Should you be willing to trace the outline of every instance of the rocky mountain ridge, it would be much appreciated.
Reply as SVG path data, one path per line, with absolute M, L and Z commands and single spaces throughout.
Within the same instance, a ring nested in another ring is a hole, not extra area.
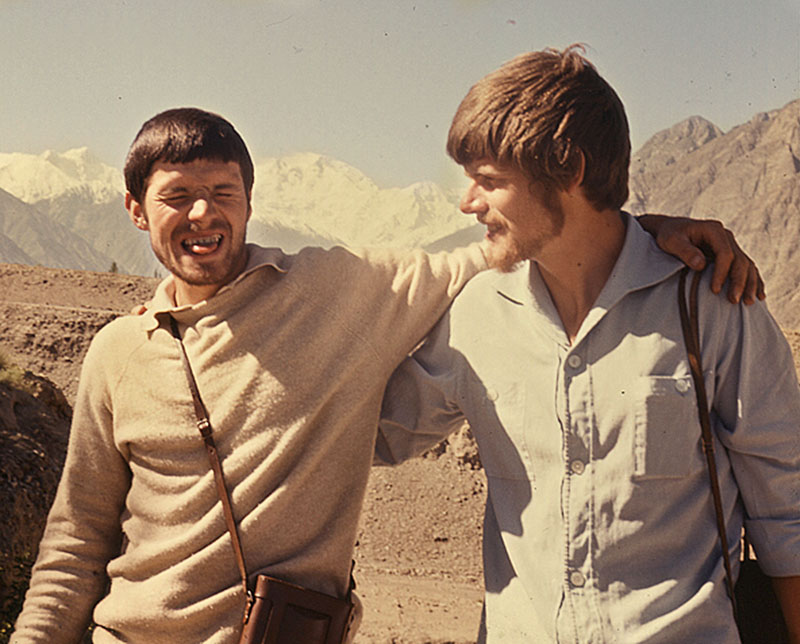
M 34 205 L 28 204 L 0 188 L 0 257 L 2 261 L 26 264 L 38 264 L 59 268 L 69 268 L 107 270 L 111 267 L 113 260 L 107 255 L 98 250 L 83 236 L 53 218 Z
M 769 307 L 783 327 L 800 328 L 800 185 L 800 100 L 796 100 L 777 110 L 756 115 L 749 121 L 724 134 L 705 120 L 693 117 L 655 135 L 632 158 L 628 208 L 633 212 L 661 212 L 692 217 L 717 218 L 735 233 L 740 243 L 757 262 L 767 285 Z

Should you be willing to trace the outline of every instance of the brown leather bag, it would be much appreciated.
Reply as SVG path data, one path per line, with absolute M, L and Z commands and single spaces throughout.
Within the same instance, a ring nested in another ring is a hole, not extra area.
M 354 614 L 354 605 L 350 602 L 298 586 L 264 575 L 257 575 L 254 593 L 254 602 L 240 640 L 240 644 L 277 644 L 290 643 L 341 644 L 345 642 Z
M 240 644 L 345 644 L 351 631 L 355 630 L 360 615 L 352 591 L 353 581 L 347 598 L 342 599 L 295 585 L 261 574 L 257 575 L 253 591 L 249 586 L 244 557 L 230 501 L 206 408 L 201 398 L 175 318 L 170 317 L 171 332 L 180 349 L 180 356 L 192 396 L 197 425 L 207 452 L 239 571 L 246 600 Z

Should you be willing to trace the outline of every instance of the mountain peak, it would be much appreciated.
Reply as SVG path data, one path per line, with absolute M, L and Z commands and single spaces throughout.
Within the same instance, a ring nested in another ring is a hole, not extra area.
M 800 272 L 796 258 L 800 252 L 800 158 L 800 100 L 789 103 L 781 109 L 758 114 L 724 134 L 705 119 L 692 117 L 654 136 L 633 159 L 630 177 L 630 199 L 626 207 L 634 213 L 656 212 L 718 219 L 735 232 L 738 241 L 757 262 L 770 292 L 770 308 L 780 323 L 790 328 L 798 328 L 800 317 L 798 288 Z
M 695 115 L 685 119 L 671 127 L 654 134 L 632 157 L 632 169 L 641 164 L 648 164 L 651 168 L 655 165 L 669 166 L 713 140 L 723 135 L 723 131 L 711 122 L 700 116 Z
M 254 220 L 274 230 L 278 226 L 300 231 L 316 240 L 329 240 L 329 245 L 414 247 L 434 241 L 464 227 L 469 223 L 459 212 L 457 206 L 438 186 L 429 182 L 416 183 L 404 188 L 381 189 L 368 177 L 359 170 L 345 162 L 312 152 L 302 152 L 283 157 L 262 159 L 256 165 L 256 182 L 253 194 Z M 255 241 L 270 242 L 256 237 Z
M 7 154 L 0 154 L 0 187 L 28 203 L 34 203 L 44 200 L 52 200 L 77 191 L 91 193 L 98 202 L 116 199 L 122 191 L 123 184 L 122 175 L 118 170 L 102 163 L 85 146 L 60 153 L 49 149 L 38 155 L 17 153 Z

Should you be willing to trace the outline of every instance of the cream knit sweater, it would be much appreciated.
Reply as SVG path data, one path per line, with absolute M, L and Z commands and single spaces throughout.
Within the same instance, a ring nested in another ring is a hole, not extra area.
M 150 310 L 143 316 L 116 319 L 95 336 L 84 363 L 65 468 L 40 549 L 31 584 L 11 642 L 77 643 L 92 616 L 97 623 L 94 642 L 184 643 L 237 642 L 244 599 L 232 550 L 206 454 L 194 422 L 192 402 L 176 346 L 163 313 L 172 311 L 177 320 L 210 417 L 239 528 L 249 573 L 262 572 L 331 594 L 345 595 L 359 516 L 373 452 L 382 395 L 391 372 L 429 330 L 464 283 L 486 264 L 478 247 L 437 255 L 307 249 L 293 256 L 249 244 L 249 263 L 242 275 L 204 303 L 175 309 L 171 277 L 160 284 Z

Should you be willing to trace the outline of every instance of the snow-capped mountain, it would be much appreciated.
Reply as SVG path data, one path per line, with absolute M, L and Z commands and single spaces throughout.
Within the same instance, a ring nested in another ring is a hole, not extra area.
M 153 273 L 157 264 L 149 247 L 147 236 L 133 227 L 124 209 L 123 194 L 123 181 L 120 171 L 102 163 L 85 148 L 78 148 L 60 154 L 50 150 L 39 155 L 15 153 L 0 154 L 0 188 L 33 207 L 52 224 L 42 224 L 39 235 L 46 236 L 48 227 L 55 231 L 58 224 L 81 238 L 94 250 L 94 254 L 87 252 L 81 264 L 69 267 L 96 270 L 108 270 L 114 263 L 119 271 L 149 275 Z M 49 245 L 51 254 L 58 254 L 55 238 Z M 54 267 L 62 264 L 46 264 Z
M 102 163 L 93 156 L 86 147 L 69 150 L 61 154 L 48 150 L 39 155 L 16 153 L 0 153 L 0 186 L 26 203 L 35 203 L 68 193 L 77 192 L 96 203 L 110 202 L 124 192 L 124 184 L 121 172 Z
M 702 117 L 693 117 L 653 136 L 632 158 L 628 209 L 721 219 L 733 230 L 742 246 L 757 260 L 768 285 L 770 309 L 787 328 L 800 327 L 800 102 L 795 100 L 779 110 L 761 114 L 725 133 Z M 340 161 L 310 152 L 257 161 L 249 240 L 293 252 L 306 245 L 423 247 L 429 250 L 447 250 L 480 238 L 483 228 L 457 210 L 458 198 L 431 183 L 417 183 L 405 188 L 381 189 L 360 171 Z M 157 267 L 146 235 L 132 226 L 124 209 L 121 172 L 100 162 L 84 147 L 59 154 L 51 151 L 38 155 L 12 153 L 0 154 L 0 262 L 36 262 L 50 266 L 108 270 L 114 262 L 120 270 L 151 276 Z
M 253 198 L 254 220 L 274 226 L 288 228 L 315 239 L 323 245 L 342 244 L 352 246 L 386 246 L 406 248 L 424 246 L 475 223 L 458 211 L 457 196 L 447 193 L 433 183 L 423 181 L 404 188 L 381 189 L 360 171 L 338 160 L 312 153 L 301 153 L 286 157 L 265 159 L 256 163 L 256 181 Z
M 256 164 L 256 183 L 253 196 L 254 213 L 249 226 L 248 240 L 266 245 L 281 247 L 291 253 L 307 245 L 391 246 L 407 248 L 433 243 L 475 223 L 457 211 L 457 197 L 448 194 L 432 183 L 418 183 L 406 188 L 380 189 L 360 171 L 340 161 L 310 153 L 281 158 L 266 159 Z M 132 225 L 124 208 L 124 184 L 121 172 L 102 163 L 84 147 L 61 153 L 47 151 L 39 155 L 16 153 L 0 153 L 0 187 L 35 209 L 40 236 L 44 237 L 59 224 L 85 240 L 95 249 L 73 267 L 107 271 L 113 262 L 120 271 L 146 275 L 158 273 L 159 266 L 152 254 L 147 236 Z M 20 256 L 10 243 L 21 246 L 12 236 L 0 246 L 0 261 L 20 261 Z M 48 263 L 37 255 L 35 262 Z

